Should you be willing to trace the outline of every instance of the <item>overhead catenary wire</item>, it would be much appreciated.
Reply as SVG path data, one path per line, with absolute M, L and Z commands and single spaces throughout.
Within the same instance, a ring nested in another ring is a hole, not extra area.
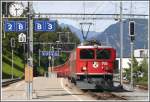
M 103 2 L 101 6 L 101 4 L 98 6 L 96 8 L 93 12 L 94 15 L 98 10 L 99 9 L 103 7 L 104 3 Z

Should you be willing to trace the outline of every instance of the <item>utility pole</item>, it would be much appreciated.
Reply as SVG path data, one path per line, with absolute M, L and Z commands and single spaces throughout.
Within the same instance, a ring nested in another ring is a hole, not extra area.
M 133 47 L 134 43 L 133 42 L 129 43 L 131 44 L 131 80 L 130 84 L 131 86 L 131 90 L 133 90 L 133 53 L 134 55 L 133 51 Z
M 49 78 L 51 75 L 52 70 L 51 63 L 52 57 L 49 53 L 48 60 L 49 60 L 48 73 Z M 50 47 L 50 50 L 48 51 L 51 51 L 51 43 L 49 47 Z
M 51 59 L 52 57 L 52 70 L 51 70 L 53 73 L 54 61 L 54 55 L 52 55 Z M 51 47 L 53 52 L 54 54 L 54 46 Z
M 32 3 L 28 2 L 28 34 L 27 32 L 28 36 L 27 35 L 28 39 L 27 37 L 28 45 L 28 50 L 27 59 L 28 57 L 27 63 L 27 67 L 28 73 L 26 74 L 28 74 L 27 89 L 27 99 L 30 99 L 28 100 L 32 99 L 33 81 L 32 82 L 33 74 L 33 22 L 32 15 L 33 17 L 32 12 Z
M 8 9 L 7 0 L 6 3 L 6 17 L 8 17 L 8 12 L 7 7 Z
M 41 50 L 39 48 L 39 68 L 40 66 L 40 54 Z
M 59 37 L 59 41 L 61 42 L 61 34 L 64 32 L 57 32 Z
M 121 46 L 120 51 L 120 86 L 122 86 L 122 67 L 123 69 L 122 65 L 123 51 L 123 27 L 122 14 L 122 8 L 123 10 L 122 4 L 122 0 L 120 3 L 120 44 L 121 44 L 120 48 Z
M 130 86 L 131 84 L 131 89 L 133 92 L 133 86 L 134 88 L 133 83 L 133 60 L 134 52 L 133 48 L 134 44 L 134 35 L 135 37 L 134 33 L 135 29 L 134 30 L 135 24 L 134 26 L 135 22 L 132 21 L 134 20 L 131 20 L 132 16 L 131 18 L 131 15 L 130 18 L 131 21 L 129 23 L 130 24 L 129 27 L 129 32 L 131 39 L 130 46 L 131 44 L 131 72 L 130 77 L 131 75 L 131 79 Z M 130 11 L 130 15 L 132 14 L 132 2 L 131 0 Z
M 67 32 L 68 43 L 69 41 L 70 43 L 70 36 L 69 38 L 70 32 Z

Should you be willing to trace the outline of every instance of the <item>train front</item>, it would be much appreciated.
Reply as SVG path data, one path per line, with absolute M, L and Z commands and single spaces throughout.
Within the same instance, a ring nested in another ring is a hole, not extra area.
M 77 85 L 84 89 L 90 89 L 101 88 L 105 89 L 109 88 L 113 86 L 113 76 L 114 64 L 116 56 L 116 52 L 114 48 L 107 46 L 100 46 L 96 45 L 94 46 L 78 46 L 78 48 L 76 50 L 76 81 Z

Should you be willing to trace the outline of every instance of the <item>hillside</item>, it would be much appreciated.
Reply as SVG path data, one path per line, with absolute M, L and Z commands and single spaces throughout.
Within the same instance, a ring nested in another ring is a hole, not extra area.
M 63 28 L 64 27 L 69 27 L 71 31 L 71 32 L 75 33 L 78 38 L 79 38 L 82 43 L 83 39 L 83 35 L 82 37 L 81 29 L 79 29 L 71 25 L 66 24 L 63 23 L 59 25 Z M 89 39 L 96 36 L 97 35 L 101 34 L 101 32 L 89 31 L 87 39 Z
M 103 32 L 100 34 L 94 37 L 96 39 L 99 41 L 104 42 L 109 42 L 110 45 L 117 49 L 118 57 L 120 54 L 120 24 L 118 21 L 118 23 L 111 25 Z M 135 26 L 135 36 L 134 49 L 145 48 L 143 47 L 147 48 L 148 46 L 148 20 L 138 19 L 139 20 L 135 20 L 136 25 Z M 130 55 L 130 38 L 128 34 L 128 24 L 129 20 L 124 20 L 123 27 L 124 31 L 123 32 L 123 43 L 124 49 L 123 47 L 124 55 L 122 56 L 126 57 L 129 57 Z

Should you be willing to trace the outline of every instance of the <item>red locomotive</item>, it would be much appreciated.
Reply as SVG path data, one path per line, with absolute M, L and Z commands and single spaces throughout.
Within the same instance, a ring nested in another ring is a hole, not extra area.
M 59 77 L 68 77 L 74 84 L 78 86 L 82 89 L 86 89 L 105 88 L 111 88 L 113 85 L 113 73 L 115 64 L 116 54 L 116 50 L 113 48 L 109 46 L 91 45 L 80 45 L 72 52 L 68 60 L 65 64 L 58 66 L 54 68 L 54 72 L 56 72 Z

